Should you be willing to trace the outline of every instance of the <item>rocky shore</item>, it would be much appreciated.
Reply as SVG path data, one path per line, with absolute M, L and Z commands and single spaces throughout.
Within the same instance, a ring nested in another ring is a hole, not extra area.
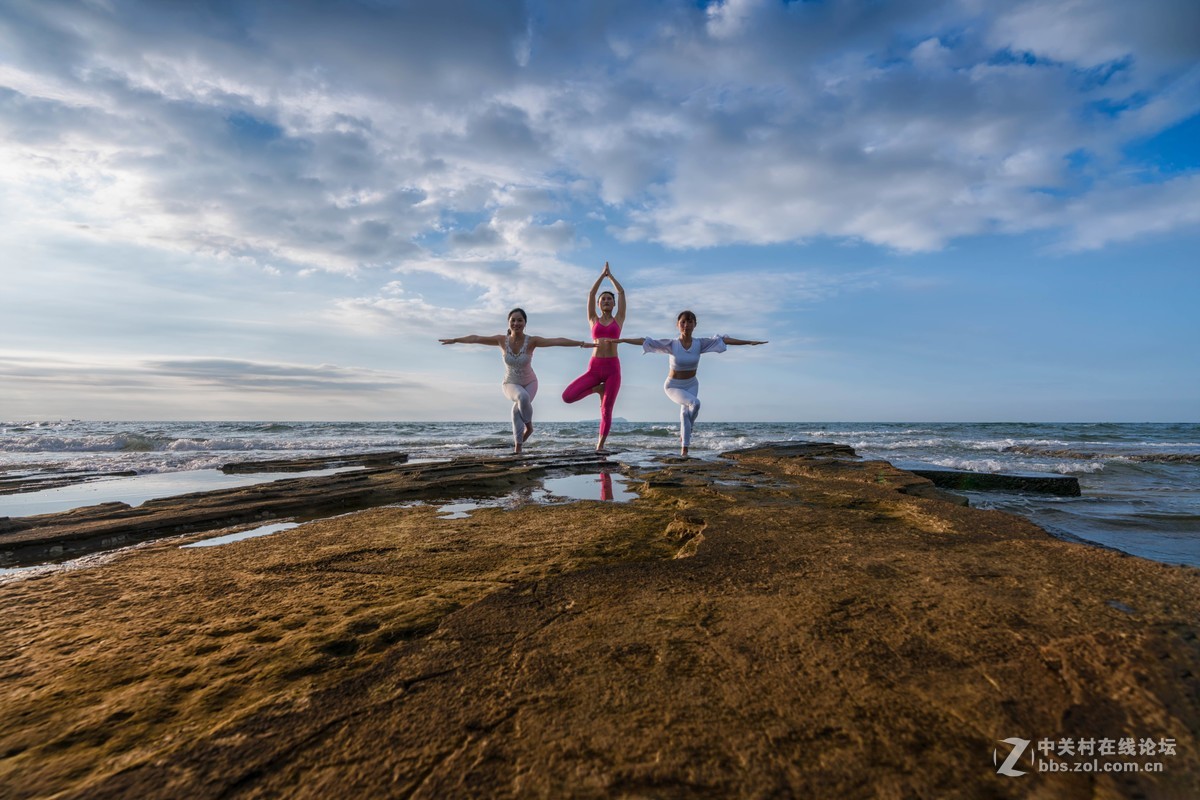
M 31 564 L 106 550 L 161 537 L 286 518 L 310 519 L 406 501 L 453 498 L 465 493 L 483 496 L 506 492 L 544 476 L 548 470 L 593 469 L 605 459 L 595 454 L 553 455 L 537 458 L 461 458 L 454 461 L 408 465 L 404 454 L 388 453 L 356 457 L 308 458 L 291 461 L 258 461 L 225 465 L 221 470 L 228 474 L 296 472 L 333 467 L 363 467 L 355 470 L 317 477 L 285 479 L 243 487 L 187 494 L 148 501 L 135 508 L 117 501 L 63 512 L 16 518 L 0 518 L 0 566 Z
M 547 471 L 532 459 L 495 458 L 445 464 L 366 467 L 330 510 L 353 511 L 268 536 L 205 549 L 178 546 L 218 530 L 144 543 L 92 568 L 0 582 L 0 797 L 693 797 L 1200 797 L 1200 572 L 1055 539 L 1021 518 L 958 506 L 925 478 L 832 449 L 793 447 L 735 452 L 720 463 L 670 460 L 631 472 L 638 500 L 481 509 L 462 519 L 439 519 L 431 506 L 362 508 L 380 499 L 518 486 Z M 1038 743 L 1122 741 L 1135 739 L 1134 755 L 1049 755 Z M 232 501 L 198 495 L 177 506 L 215 515 Z M 279 497 L 338 485 L 297 479 Z M 1039 771 L 1038 760 L 1066 767 L 1096 761 L 1094 771 Z M 439 487 L 397 473 L 426 467 Z M 1015 765 L 1004 766 L 1014 743 L 1029 741 Z

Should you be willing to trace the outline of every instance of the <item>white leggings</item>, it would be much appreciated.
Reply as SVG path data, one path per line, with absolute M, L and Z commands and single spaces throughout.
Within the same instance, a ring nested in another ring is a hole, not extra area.
M 523 385 L 511 383 L 502 383 L 502 390 L 506 398 L 513 402 L 512 413 L 512 425 L 514 446 L 519 445 L 522 441 L 525 426 L 533 421 L 532 401 L 536 395 L 539 383 L 535 377 L 530 383 Z
M 683 380 L 668 378 L 664 385 L 664 391 L 671 400 L 681 406 L 680 416 L 681 424 L 681 440 L 683 448 L 689 447 L 694 423 L 699 414 L 701 403 L 698 397 L 699 382 L 697 378 Z

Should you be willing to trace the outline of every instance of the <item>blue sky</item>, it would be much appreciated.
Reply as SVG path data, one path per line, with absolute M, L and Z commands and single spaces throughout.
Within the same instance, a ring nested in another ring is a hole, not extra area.
M 388 2 L 164 2 L 7 0 L 0 11 L 0 419 L 506 419 L 497 350 L 437 345 L 438 337 L 502 332 L 508 308 L 525 307 L 533 334 L 585 337 L 585 294 L 607 259 L 630 294 L 626 335 L 669 336 L 680 308 L 696 310 L 700 332 L 769 339 L 770 345 L 706 357 L 700 374 L 707 419 L 803 421 L 1200 421 L 1200 269 L 1200 5 L 1191 0 L 1051 0 L 616 2 Z M 676 408 L 661 393 L 666 359 L 625 348 L 618 415 L 633 420 L 673 420 Z M 595 406 L 563 406 L 557 394 L 587 363 L 584 350 L 539 351 L 539 419 L 594 419 Z

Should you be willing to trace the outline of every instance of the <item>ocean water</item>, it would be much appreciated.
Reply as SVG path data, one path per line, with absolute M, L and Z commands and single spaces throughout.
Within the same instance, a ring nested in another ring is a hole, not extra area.
M 887 460 L 900 467 L 933 466 L 989 472 L 1037 472 L 1073 475 L 1081 482 L 1082 498 L 1064 498 L 1012 493 L 970 493 L 971 505 L 1021 514 L 1061 538 L 1081 540 L 1154 560 L 1200 567 L 1200 424 L 1034 423 L 701 423 L 693 436 L 692 456 L 715 459 L 723 451 L 774 441 L 826 441 L 850 445 L 863 457 Z M 91 474 L 133 471 L 143 476 L 194 472 L 197 478 L 230 461 L 385 450 L 407 451 L 412 459 L 508 452 L 511 434 L 506 423 L 382 422 L 73 422 L 0 422 L 0 479 L 70 472 Z M 608 442 L 616 460 L 635 462 L 678 452 L 678 424 L 616 422 Z M 528 445 L 532 452 L 590 449 L 594 444 L 595 422 L 566 423 L 542 422 Z M 120 480 L 89 482 L 89 502 L 105 502 L 105 486 L 116 486 Z M 14 515 L 0 506 L 0 516 Z

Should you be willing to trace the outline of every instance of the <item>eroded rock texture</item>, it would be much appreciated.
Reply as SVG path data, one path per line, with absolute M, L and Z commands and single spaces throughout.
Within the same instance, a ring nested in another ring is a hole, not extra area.
M 882 463 L 765 450 L 717 463 L 677 462 L 644 472 L 642 497 L 632 503 L 484 509 L 465 519 L 437 519 L 430 508 L 380 508 L 311 523 L 276 535 L 213 548 L 179 549 L 174 541 L 147 545 L 100 567 L 0 585 L 0 794 L 9 797 L 590 797 L 1191 797 L 1200 795 L 1200 573 L 1052 538 L 1025 520 L 911 494 L 922 480 Z M 1160 757 L 1162 772 L 998 775 L 992 756 L 1002 738 L 1117 737 L 1173 738 L 1177 755 Z

